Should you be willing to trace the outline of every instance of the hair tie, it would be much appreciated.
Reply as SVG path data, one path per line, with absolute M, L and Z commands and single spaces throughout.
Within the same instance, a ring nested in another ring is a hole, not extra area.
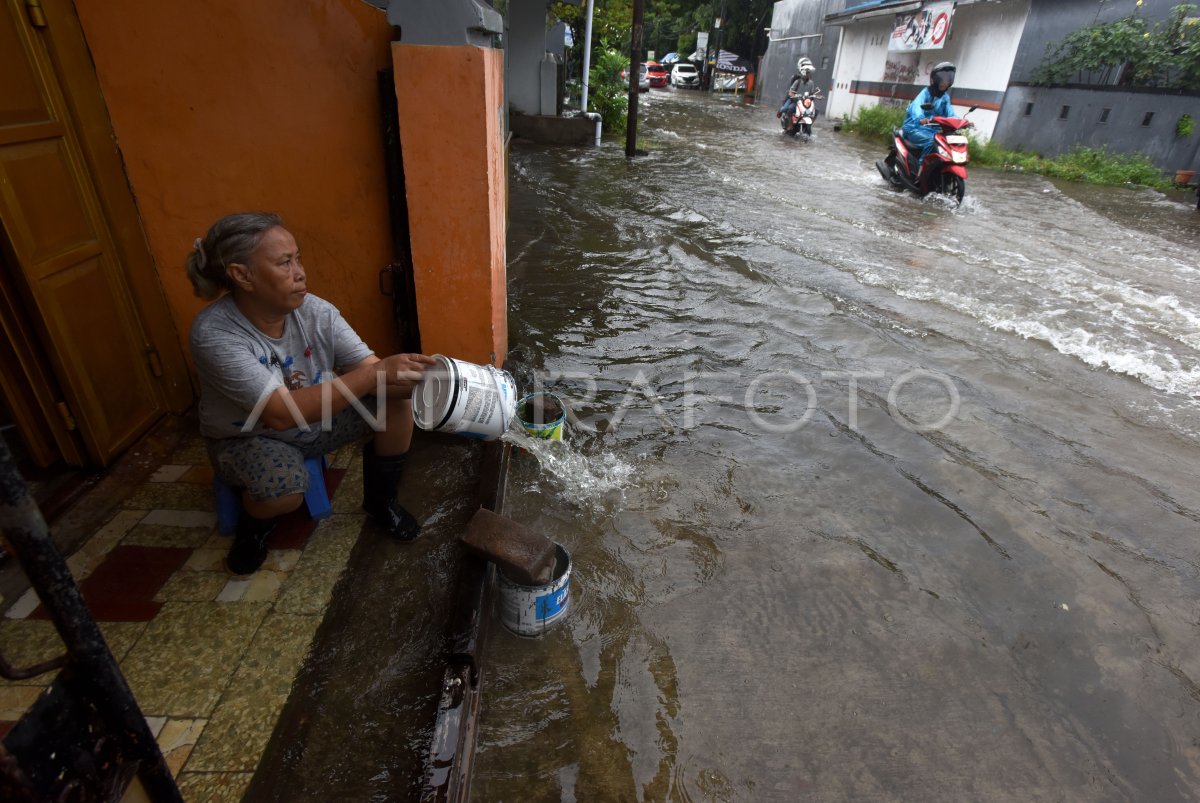
M 197 237 L 194 241 L 193 248 L 198 254 L 198 266 L 202 271 L 206 265 L 206 256 L 204 251 L 202 238 Z

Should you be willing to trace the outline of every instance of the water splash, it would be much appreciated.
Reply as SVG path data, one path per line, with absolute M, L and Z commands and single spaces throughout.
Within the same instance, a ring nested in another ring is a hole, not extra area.
M 517 421 L 500 439 L 535 458 L 542 476 L 550 480 L 553 486 L 551 490 L 557 498 L 588 510 L 614 509 L 619 506 L 624 494 L 634 475 L 634 467 L 613 453 L 605 451 L 587 455 L 566 442 L 538 439 L 527 434 Z

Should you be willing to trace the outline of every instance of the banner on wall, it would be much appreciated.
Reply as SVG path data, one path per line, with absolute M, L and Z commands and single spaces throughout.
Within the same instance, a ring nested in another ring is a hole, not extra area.
M 950 29 L 954 8 L 954 2 L 940 2 L 929 4 L 920 10 L 914 12 L 896 15 L 896 23 L 890 38 L 888 50 L 893 51 L 911 51 L 941 49 L 946 41 Z

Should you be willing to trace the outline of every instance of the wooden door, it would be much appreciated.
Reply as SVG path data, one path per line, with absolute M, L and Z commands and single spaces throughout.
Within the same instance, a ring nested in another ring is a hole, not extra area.
M 76 428 L 92 461 L 102 465 L 135 440 L 166 410 L 152 372 L 153 351 L 138 318 L 52 61 L 25 0 L 0 0 L 0 177 L 0 218 L 14 286 L 64 398 L 54 414 Z

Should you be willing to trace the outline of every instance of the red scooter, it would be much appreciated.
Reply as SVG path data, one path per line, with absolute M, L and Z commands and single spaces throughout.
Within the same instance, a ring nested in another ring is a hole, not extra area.
M 886 159 L 876 161 L 876 167 L 884 178 L 897 190 L 909 189 L 922 197 L 931 193 L 939 193 L 954 198 L 960 205 L 965 194 L 967 173 L 966 168 L 969 158 L 967 136 L 957 133 L 973 125 L 964 117 L 933 117 L 927 125 L 940 128 L 935 135 L 934 147 L 920 164 L 916 164 L 920 148 L 905 140 L 901 129 L 894 129 L 893 143 Z M 972 106 L 966 114 L 973 112 L 978 107 Z M 931 110 L 933 106 L 927 105 L 924 109 Z

